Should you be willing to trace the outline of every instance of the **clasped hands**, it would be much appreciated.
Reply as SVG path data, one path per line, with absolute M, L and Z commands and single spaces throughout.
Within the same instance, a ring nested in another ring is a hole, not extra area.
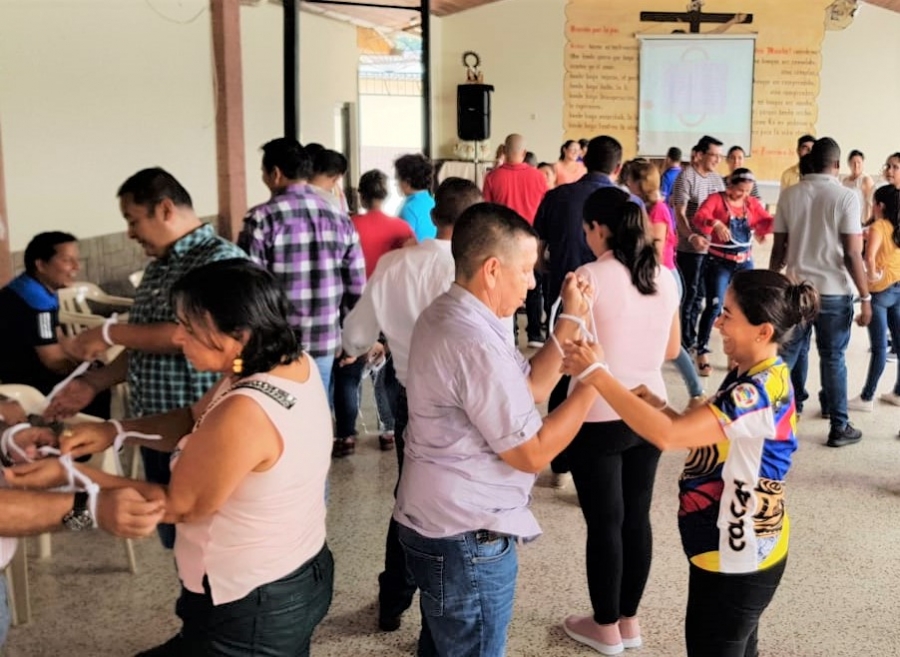
M 40 428 L 42 433 L 23 431 L 16 435 L 16 443 L 35 461 L 20 463 L 2 471 L 5 479 L 11 487 L 38 490 L 58 488 L 69 483 L 69 473 L 57 456 L 45 457 L 39 447 L 58 447 L 61 453 L 77 457 L 104 451 L 112 445 L 116 434 L 115 428 L 109 423 L 85 423 L 64 431 L 58 440 L 51 430 Z M 98 498 L 96 519 L 100 527 L 110 533 L 123 538 L 138 538 L 151 534 L 165 514 L 165 491 L 160 487 L 142 486 L 140 490 L 126 486 L 119 488 L 103 488 Z M 91 469 L 76 464 L 76 466 L 91 478 Z
M 576 378 L 593 364 L 605 362 L 605 353 L 602 346 L 599 342 L 589 343 L 582 339 L 565 341 L 562 346 L 564 354 L 562 360 L 561 370 L 563 374 Z M 630 391 L 655 409 L 659 410 L 665 406 L 665 401 L 657 396 L 645 386 L 641 384 Z

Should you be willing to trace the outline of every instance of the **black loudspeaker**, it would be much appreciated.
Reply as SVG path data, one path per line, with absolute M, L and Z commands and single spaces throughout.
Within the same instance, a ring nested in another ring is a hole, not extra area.
M 478 84 L 457 85 L 457 134 L 459 139 L 465 141 L 482 141 L 490 138 L 491 130 L 491 102 L 490 94 L 494 89 L 492 85 Z

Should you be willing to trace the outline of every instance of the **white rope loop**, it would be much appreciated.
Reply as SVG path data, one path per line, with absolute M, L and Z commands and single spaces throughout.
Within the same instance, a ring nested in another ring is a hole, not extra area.
M 162 436 L 158 434 L 154 435 L 133 431 L 126 431 L 123 427 L 120 421 L 114 419 L 109 421 L 116 430 L 117 433 L 113 442 L 113 450 L 115 457 L 116 466 L 118 475 L 124 476 L 124 469 L 120 455 L 125 443 L 128 438 L 134 438 L 151 441 L 158 440 L 162 440 Z
M 66 471 L 68 481 L 67 485 L 56 489 L 62 492 L 86 492 L 88 496 L 88 504 L 94 528 L 98 528 L 97 515 L 97 502 L 101 487 L 77 468 L 70 454 L 61 454 L 59 450 L 52 447 L 46 446 L 40 448 L 39 452 L 45 456 L 57 456 L 60 464 Z
M 48 406 L 54 397 L 70 383 L 70 382 L 84 374 L 91 366 L 91 362 L 86 361 L 82 363 L 71 373 L 64 379 L 52 388 L 51 392 L 46 396 L 46 406 Z
M 597 341 L 596 335 L 590 330 L 583 318 L 566 313 L 562 313 L 556 316 L 556 313 L 562 304 L 562 297 L 560 296 L 550 309 L 550 317 L 552 324 L 549 328 L 548 332 L 551 339 L 562 357 L 565 353 L 554 332 L 555 325 L 557 321 L 563 319 L 571 321 L 577 324 L 581 331 L 583 338 L 589 343 L 593 343 Z M 588 306 L 588 315 L 591 327 L 595 328 L 591 300 L 584 296 Z
M 0 438 L 0 450 L 6 459 L 10 461 L 10 450 L 12 450 L 25 462 L 32 462 L 32 459 L 28 457 L 26 453 L 14 440 L 15 436 L 20 432 L 31 427 L 30 423 L 19 423 L 5 430 Z

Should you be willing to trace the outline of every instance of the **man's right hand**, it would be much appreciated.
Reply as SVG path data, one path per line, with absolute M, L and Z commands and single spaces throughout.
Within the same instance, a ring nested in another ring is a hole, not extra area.
M 59 438 L 60 451 L 64 454 L 71 453 L 74 458 L 102 452 L 109 448 L 113 445 L 117 432 L 115 426 L 109 422 L 98 423 L 88 422 L 73 427 L 64 431 Z
M 149 501 L 136 490 L 132 488 L 122 488 L 118 489 L 105 489 L 100 492 L 97 504 L 97 521 L 99 526 L 106 531 L 116 536 L 124 538 L 138 538 L 150 535 L 164 516 L 165 510 L 165 499 L 158 499 Z
M 52 421 L 66 419 L 79 412 L 93 401 L 97 393 L 96 389 L 81 377 L 74 379 L 56 394 L 44 414 L 45 418 Z

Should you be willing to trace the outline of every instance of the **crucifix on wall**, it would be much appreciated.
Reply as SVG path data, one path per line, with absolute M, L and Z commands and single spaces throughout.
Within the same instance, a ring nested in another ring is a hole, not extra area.
M 753 20 L 753 14 L 709 13 L 702 12 L 704 0 L 692 0 L 686 12 L 663 12 L 645 11 L 640 13 L 640 20 L 644 22 L 677 23 L 689 23 L 691 34 L 699 34 L 703 24 L 715 24 L 723 26 L 712 31 L 720 32 L 735 24 L 751 24 Z

